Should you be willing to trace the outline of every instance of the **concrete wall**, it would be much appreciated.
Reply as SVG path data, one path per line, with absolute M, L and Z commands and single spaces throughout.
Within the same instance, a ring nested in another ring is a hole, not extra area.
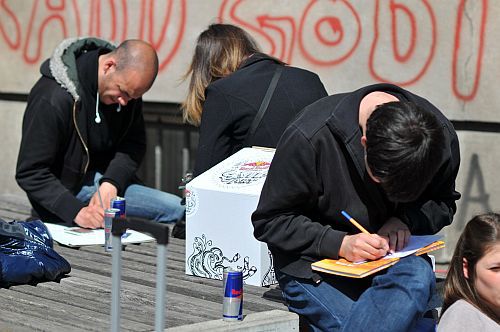
M 255 37 L 265 51 L 291 64 L 317 72 L 330 93 L 348 91 L 363 85 L 384 81 L 398 84 L 424 96 L 439 107 L 452 120 L 498 122 L 500 99 L 498 79 L 500 62 L 496 61 L 500 47 L 499 28 L 500 3 L 496 1 L 451 0 L 445 1 L 411 0 L 402 1 L 388 0 L 320 0 L 188 0 L 144 1 L 81 0 L 69 1 L 6 0 L 0 3 L 0 93 L 27 93 L 39 75 L 38 67 L 62 38 L 91 35 L 118 42 L 128 38 L 140 38 L 151 42 L 157 49 L 160 60 L 160 73 L 152 90 L 145 96 L 146 100 L 165 102 L 180 102 L 186 94 L 186 84 L 181 78 L 189 63 L 196 37 L 210 23 L 221 22 L 241 25 Z M 456 187 L 464 193 L 454 227 L 446 231 L 452 240 L 472 214 L 491 209 L 500 210 L 499 179 L 495 174 L 500 133 L 461 132 L 462 167 Z M 0 161 L 4 174 L 0 179 L 0 191 L 17 190 L 10 176 L 17 151 L 22 107 L 14 103 L 0 103 L 2 152 L 10 157 Z
M 21 132 L 22 118 L 25 105 L 24 103 L 16 102 L 6 102 L 0 100 L 0 151 L 1 155 L 0 160 L 0 195 L 8 193 L 22 195 L 25 193 L 20 189 L 15 181 L 15 169 L 18 151 L 21 138 Z

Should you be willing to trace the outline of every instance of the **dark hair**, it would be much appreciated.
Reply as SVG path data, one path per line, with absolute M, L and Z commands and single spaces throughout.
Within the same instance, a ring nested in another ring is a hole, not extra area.
M 395 101 L 379 105 L 368 118 L 366 128 L 366 158 L 367 164 L 373 176 L 380 180 L 380 184 L 391 201 L 398 202 L 408 202 L 416 200 L 426 188 L 439 168 L 445 143 L 445 138 L 442 126 L 432 113 L 411 102 Z
M 444 291 L 444 301 L 441 312 L 441 316 L 454 302 L 460 299 L 465 300 L 479 309 L 495 321 L 500 324 L 500 319 L 481 298 L 474 286 L 476 278 L 476 264 L 488 251 L 493 246 L 500 243 L 500 215 L 496 213 L 488 213 L 476 216 L 468 222 L 459 239 L 456 245 L 445 282 Z M 465 277 L 463 270 L 463 263 L 464 257 L 467 261 L 468 265 L 468 278 Z
M 253 38 L 246 32 L 242 29 L 236 26 L 228 24 L 212 24 L 204 31 L 199 35 L 190 67 L 184 78 L 191 76 L 187 98 L 183 103 L 182 107 L 185 121 L 198 126 L 201 120 L 202 106 L 205 99 L 205 90 L 209 84 L 218 79 L 227 76 L 237 70 L 243 61 L 250 55 L 259 51 L 257 44 Z

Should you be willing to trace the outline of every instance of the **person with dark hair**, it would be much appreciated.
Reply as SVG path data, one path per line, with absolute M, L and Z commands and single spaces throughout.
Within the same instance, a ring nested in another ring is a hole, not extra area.
M 264 185 L 257 208 L 252 217 L 255 239 L 265 242 L 272 253 L 275 272 L 289 310 L 300 314 L 313 331 L 407 331 L 419 324 L 424 314 L 434 306 L 435 280 L 431 266 L 425 257 L 409 256 L 401 259 L 397 264 L 371 277 L 355 279 L 316 272 L 311 269 L 311 263 L 326 258 L 344 258 L 350 261 L 373 260 L 403 248 L 411 235 L 434 234 L 452 221 L 460 194 L 454 189 L 460 161 L 458 138 L 450 121 L 429 101 L 392 84 L 377 84 L 364 87 L 352 92 L 332 95 L 307 106 L 285 131 L 279 142 Z M 371 234 L 361 233 L 341 215 L 345 210 Z
M 140 40 L 126 40 L 116 48 L 108 42 L 95 38 L 73 38 L 64 40 L 55 50 L 52 57 L 41 65 L 41 77 L 30 92 L 23 121 L 22 138 L 17 162 L 16 179 L 21 188 L 25 191 L 33 207 L 33 215 L 47 222 L 74 224 L 88 228 L 102 227 L 104 222 L 104 209 L 110 207 L 110 200 L 117 196 L 125 196 L 127 215 L 165 222 L 178 220 L 184 212 L 180 197 L 143 186 L 135 174 L 146 151 L 146 139 L 141 96 L 150 89 L 158 73 L 158 60 L 156 52 L 150 44 Z M 95 188 L 98 182 L 100 197 Z
M 198 148 L 195 161 L 194 176 L 199 175 L 244 147 L 254 145 L 274 148 L 287 125 L 303 107 L 327 95 L 325 88 L 317 75 L 305 70 L 288 66 L 279 60 L 262 53 L 253 38 L 241 28 L 228 24 L 212 24 L 199 35 L 190 67 L 185 77 L 190 79 L 188 94 L 182 106 L 185 121 L 200 127 Z M 255 129 L 251 130 L 260 108 L 264 108 L 260 122 L 256 122 Z M 264 102 L 267 91 L 271 91 L 266 108 Z M 271 87 L 274 76 L 276 81 L 273 91 Z
M 444 287 L 444 301 L 441 312 L 441 316 L 438 328 L 439 332 L 479 331 L 486 332 L 500 331 L 500 214 L 494 213 L 486 213 L 474 217 L 466 225 L 456 245 L 450 264 Z

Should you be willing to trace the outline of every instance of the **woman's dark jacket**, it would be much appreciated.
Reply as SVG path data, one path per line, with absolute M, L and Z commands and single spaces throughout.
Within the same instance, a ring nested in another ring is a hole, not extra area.
M 246 60 L 239 69 L 229 76 L 215 81 L 206 88 L 206 99 L 203 106 L 198 147 L 194 175 L 199 175 L 244 147 L 245 138 L 253 120 L 258 111 L 276 68 L 283 65 L 264 54 L 257 53 L 253 55 Z M 317 75 L 305 70 L 289 66 L 285 66 L 266 112 L 253 137 L 247 142 L 247 146 L 276 147 L 278 140 L 287 126 L 300 110 L 315 101 L 327 95 L 325 88 Z
M 285 273 L 295 277 L 304 278 L 319 277 L 311 271 L 310 263 L 323 258 L 336 259 L 345 234 L 360 232 L 340 214 L 344 209 L 370 232 L 376 232 L 390 216 L 398 217 L 408 225 L 412 234 L 434 234 L 451 223 L 456 209 L 455 201 L 461 197 L 455 189 L 455 181 L 459 167 L 460 160 L 458 139 L 452 125 L 439 110 L 426 100 L 396 86 L 388 84 L 379 84 L 362 88 L 353 92 L 334 95 L 322 99 L 307 107 L 287 129 L 280 140 L 261 194 L 258 206 L 252 217 L 255 238 L 266 243 L 273 254 L 275 267 Z M 413 102 L 434 114 L 440 122 L 447 141 L 440 160 L 436 160 L 441 166 L 424 192 L 416 202 L 395 204 L 387 200 L 386 196 L 367 174 L 364 161 L 364 150 L 361 144 L 362 134 L 358 118 L 360 101 L 372 91 L 381 91 L 394 95 L 400 100 Z
M 94 151 L 89 151 L 89 138 L 99 133 L 90 131 L 96 127 L 91 122 L 95 117 L 97 83 L 98 55 L 114 49 L 113 45 L 95 38 L 74 39 L 66 39 L 56 48 L 52 57 L 41 65 L 42 76 L 31 90 L 23 120 L 21 144 L 17 162 L 16 179 L 21 188 L 25 191 L 36 213 L 45 221 L 71 224 L 78 213 L 85 205 L 75 197 L 81 188 L 84 177 L 89 170 L 89 165 L 105 165 L 102 181 L 110 182 L 118 188 L 119 194 L 123 192 L 132 180 L 145 152 L 145 132 L 141 100 L 131 100 L 119 113 L 115 112 L 117 105 L 112 105 L 112 112 L 107 105 L 100 105 L 100 114 L 112 135 L 109 149 L 102 149 L 99 160 L 89 160 Z M 79 58 L 84 55 L 96 57 L 94 61 L 79 62 Z M 91 82 L 82 79 L 82 76 L 93 78 Z

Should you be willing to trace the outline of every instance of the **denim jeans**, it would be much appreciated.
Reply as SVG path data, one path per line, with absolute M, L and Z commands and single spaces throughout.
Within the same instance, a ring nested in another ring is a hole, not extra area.
M 180 205 L 181 198 L 175 195 L 164 192 L 144 186 L 136 184 L 131 184 L 125 191 L 124 197 L 126 200 L 126 214 L 130 217 L 138 217 L 161 222 L 176 222 L 184 213 L 184 206 Z M 103 176 L 97 172 L 94 174 L 90 174 L 86 179 L 83 186 L 75 198 L 87 204 L 96 192 L 95 183 Z
M 284 297 L 290 311 L 295 312 L 304 317 L 312 331 L 413 331 L 417 325 L 421 325 L 419 321 L 428 308 L 428 304 L 435 291 L 435 278 L 430 265 L 425 259 L 415 256 L 410 256 L 401 259 L 398 263 L 388 269 L 385 273 L 377 275 L 371 280 L 371 285 L 360 294 L 359 298 L 348 295 L 338 289 L 332 281 L 336 278 L 326 278 L 317 284 L 311 280 L 293 278 L 277 271 L 278 281 Z M 347 285 L 365 281 L 356 279 L 348 278 Z

